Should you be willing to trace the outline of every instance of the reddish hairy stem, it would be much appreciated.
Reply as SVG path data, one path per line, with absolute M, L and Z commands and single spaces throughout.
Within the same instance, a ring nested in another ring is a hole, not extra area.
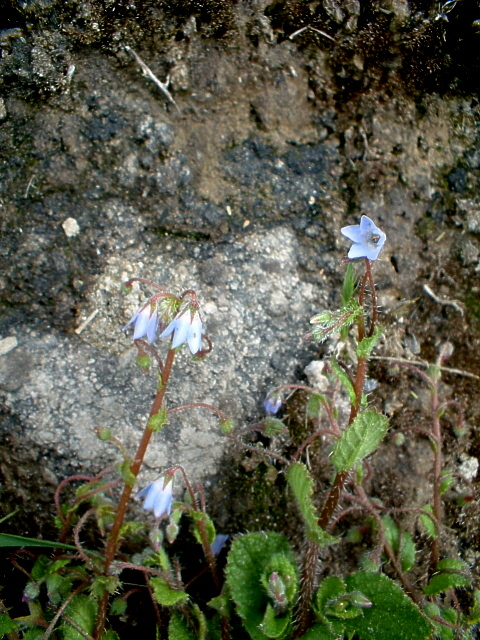
M 315 583 L 318 558 L 318 546 L 314 543 L 307 540 L 305 550 L 303 554 L 301 590 L 297 608 L 297 624 L 294 637 L 298 638 L 302 636 L 310 625 L 311 607 L 311 599 Z M 349 471 L 344 471 L 337 474 L 329 492 L 317 523 L 325 531 L 339 503 L 341 496 L 349 475 Z M 347 427 L 351 425 L 357 416 L 360 408 L 366 373 L 367 358 L 360 358 L 357 363 L 357 369 L 354 383 L 355 403 L 351 405 L 351 409 Z M 365 258 L 366 271 L 361 282 L 359 294 L 359 305 L 363 307 L 367 281 L 369 282 L 373 310 L 368 335 L 372 336 L 375 330 L 377 315 L 377 302 L 371 269 L 370 261 Z M 365 336 L 365 327 L 363 314 L 357 319 L 358 337 L 359 344 Z
M 112 562 L 113 562 L 118 548 L 120 531 L 124 521 L 128 505 L 134 486 L 134 482 L 138 475 L 142 465 L 153 431 L 150 425 L 150 418 L 158 414 L 164 404 L 164 399 L 169 378 L 171 373 L 175 355 L 175 349 L 169 349 L 163 370 L 161 373 L 161 385 L 156 394 L 149 416 L 149 420 L 145 429 L 134 459 L 130 467 L 130 471 L 134 479 L 132 483 L 126 482 L 121 496 L 113 525 L 108 540 L 105 556 L 104 575 L 108 576 Z M 106 619 L 108 604 L 108 593 L 106 593 L 100 601 L 94 634 L 96 640 L 102 635 Z

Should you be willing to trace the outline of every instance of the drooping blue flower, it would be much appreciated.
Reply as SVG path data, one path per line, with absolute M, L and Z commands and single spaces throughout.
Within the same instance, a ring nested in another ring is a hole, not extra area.
M 181 311 L 170 323 L 160 335 L 161 338 L 167 337 L 173 333 L 171 348 L 174 349 L 186 343 L 187 343 L 192 354 L 194 355 L 200 351 L 202 344 L 202 323 L 199 312 L 196 310 L 192 311 L 190 307 L 185 310 Z
M 225 534 L 217 534 L 211 546 L 211 550 L 213 555 L 216 556 L 219 554 L 228 540 L 229 539 L 229 535 Z
M 350 225 L 341 229 L 341 233 L 353 243 L 348 254 L 348 259 L 365 258 L 372 261 L 376 261 L 384 245 L 386 238 L 385 233 L 379 229 L 369 217 L 363 215 L 359 225 Z
M 150 344 L 155 340 L 158 324 L 158 315 L 157 306 L 148 303 L 136 313 L 123 329 L 125 331 L 130 325 L 134 324 L 134 329 L 133 340 L 146 338 Z
M 263 403 L 264 410 L 267 414 L 274 415 L 278 412 L 282 404 L 282 397 L 280 393 L 271 392 L 266 398 Z
M 154 514 L 157 519 L 170 514 L 172 504 L 173 476 L 166 474 L 157 479 L 139 492 L 136 497 L 139 498 L 145 498 L 143 506 L 144 510 L 153 510 Z

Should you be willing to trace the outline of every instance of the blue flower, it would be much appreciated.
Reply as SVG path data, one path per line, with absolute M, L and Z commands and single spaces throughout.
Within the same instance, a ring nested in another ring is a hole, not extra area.
M 161 338 L 167 337 L 173 333 L 171 348 L 174 349 L 186 343 L 187 343 L 192 354 L 196 354 L 201 349 L 202 343 L 202 322 L 198 310 L 192 310 L 190 307 L 185 310 L 181 311 L 170 323 L 160 335 Z
M 164 475 L 150 484 L 139 492 L 136 497 L 139 498 L 145 498 L 143 506 L 144 510 L 153 510 L 155 516 L 158 520 L 165 515 L 169 515 L 171 511 L 172 501 L 173 477 L 169 475 Z
M 273 392 L 268 395 L 264 401 L 263 406 L 266 413 L 271 415 L 275 415 L 279 410 L 282 404 L 282 398 L 280 394 Z
M 152 343 L 155 339 L 158 325 L 158 317 L 157 306 L 149 303 L 136 313 L 123 329 L 125 331 L 130 325 L 134 324 L 134 329 L 133 340 L 141 339 L 146 337 L 148 343 Z
M 348 254 L 348 259 L 365 258 L 372 261 L 377 260 L 378 256 L 384 245 L 386 238 L 385 233 L 379 229 L 369 217 L 363 215 L 359 225 L 351 225 L 341 229 L 341 233 L 353 243 Z
M 228 540 L 229 539 L 229 535 L 225 534 L 217 534 L 211 546 L 211 550 L 213 555 L 215 556 L 219 554 Z

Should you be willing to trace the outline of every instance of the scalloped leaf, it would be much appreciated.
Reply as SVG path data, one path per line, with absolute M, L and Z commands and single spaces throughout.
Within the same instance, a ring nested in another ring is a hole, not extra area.
M 384 437 L 388 429 L 388 419 L 371 408 L 359 414 L 352 423 L 345 430 L 335 444 L 331 459 L 335 468 L 338 473 L 348 471 L 354 467 L 354 465 L 375 451 L 378 446 Z
M 271 603 L 263 584 L 264 573 L 267 569 L 271 571 L 276 570 L 271 561 L 274 557 L 284 556 L 292 567 L 297 566 L 288 541 L 284 536 L 276 533 L 265 533 L 257 532 L 235 538 L 229 554 L 226 570 L 226 581 L 234 603 L 246 629 L 253 640 L 264 640 L 268 637 L 260 628 L 265 618 L 267 608 Z
M 430 638 L 433 630 L 431 623 L 425 618 L 417 607 L 398 585 L 381 573 L 359 572 L 345 578 L 345 583 L 348 591 L 359 591 L 373 603 L 371 607 L 362 610 L 362 615 L 356 618 L 348 620 L 343 620 L 344 628 L 349 638 L 354 636 L 360 640 L 426 640 Z

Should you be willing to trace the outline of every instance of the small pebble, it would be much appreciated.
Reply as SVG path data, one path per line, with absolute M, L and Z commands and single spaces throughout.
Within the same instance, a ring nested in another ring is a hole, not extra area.
M 0 356 L 5 355 L 14 349 L 18 346 L 18 342 L 16 337 L 12 336 L 11 337 L 7 337 L 1 340 L 0 341 Z
M 80 228 L 75 218 L 69 217 L 62 224 L 63 229 L 67 237 L 74 237 L 78 235 L 80 231 Z

